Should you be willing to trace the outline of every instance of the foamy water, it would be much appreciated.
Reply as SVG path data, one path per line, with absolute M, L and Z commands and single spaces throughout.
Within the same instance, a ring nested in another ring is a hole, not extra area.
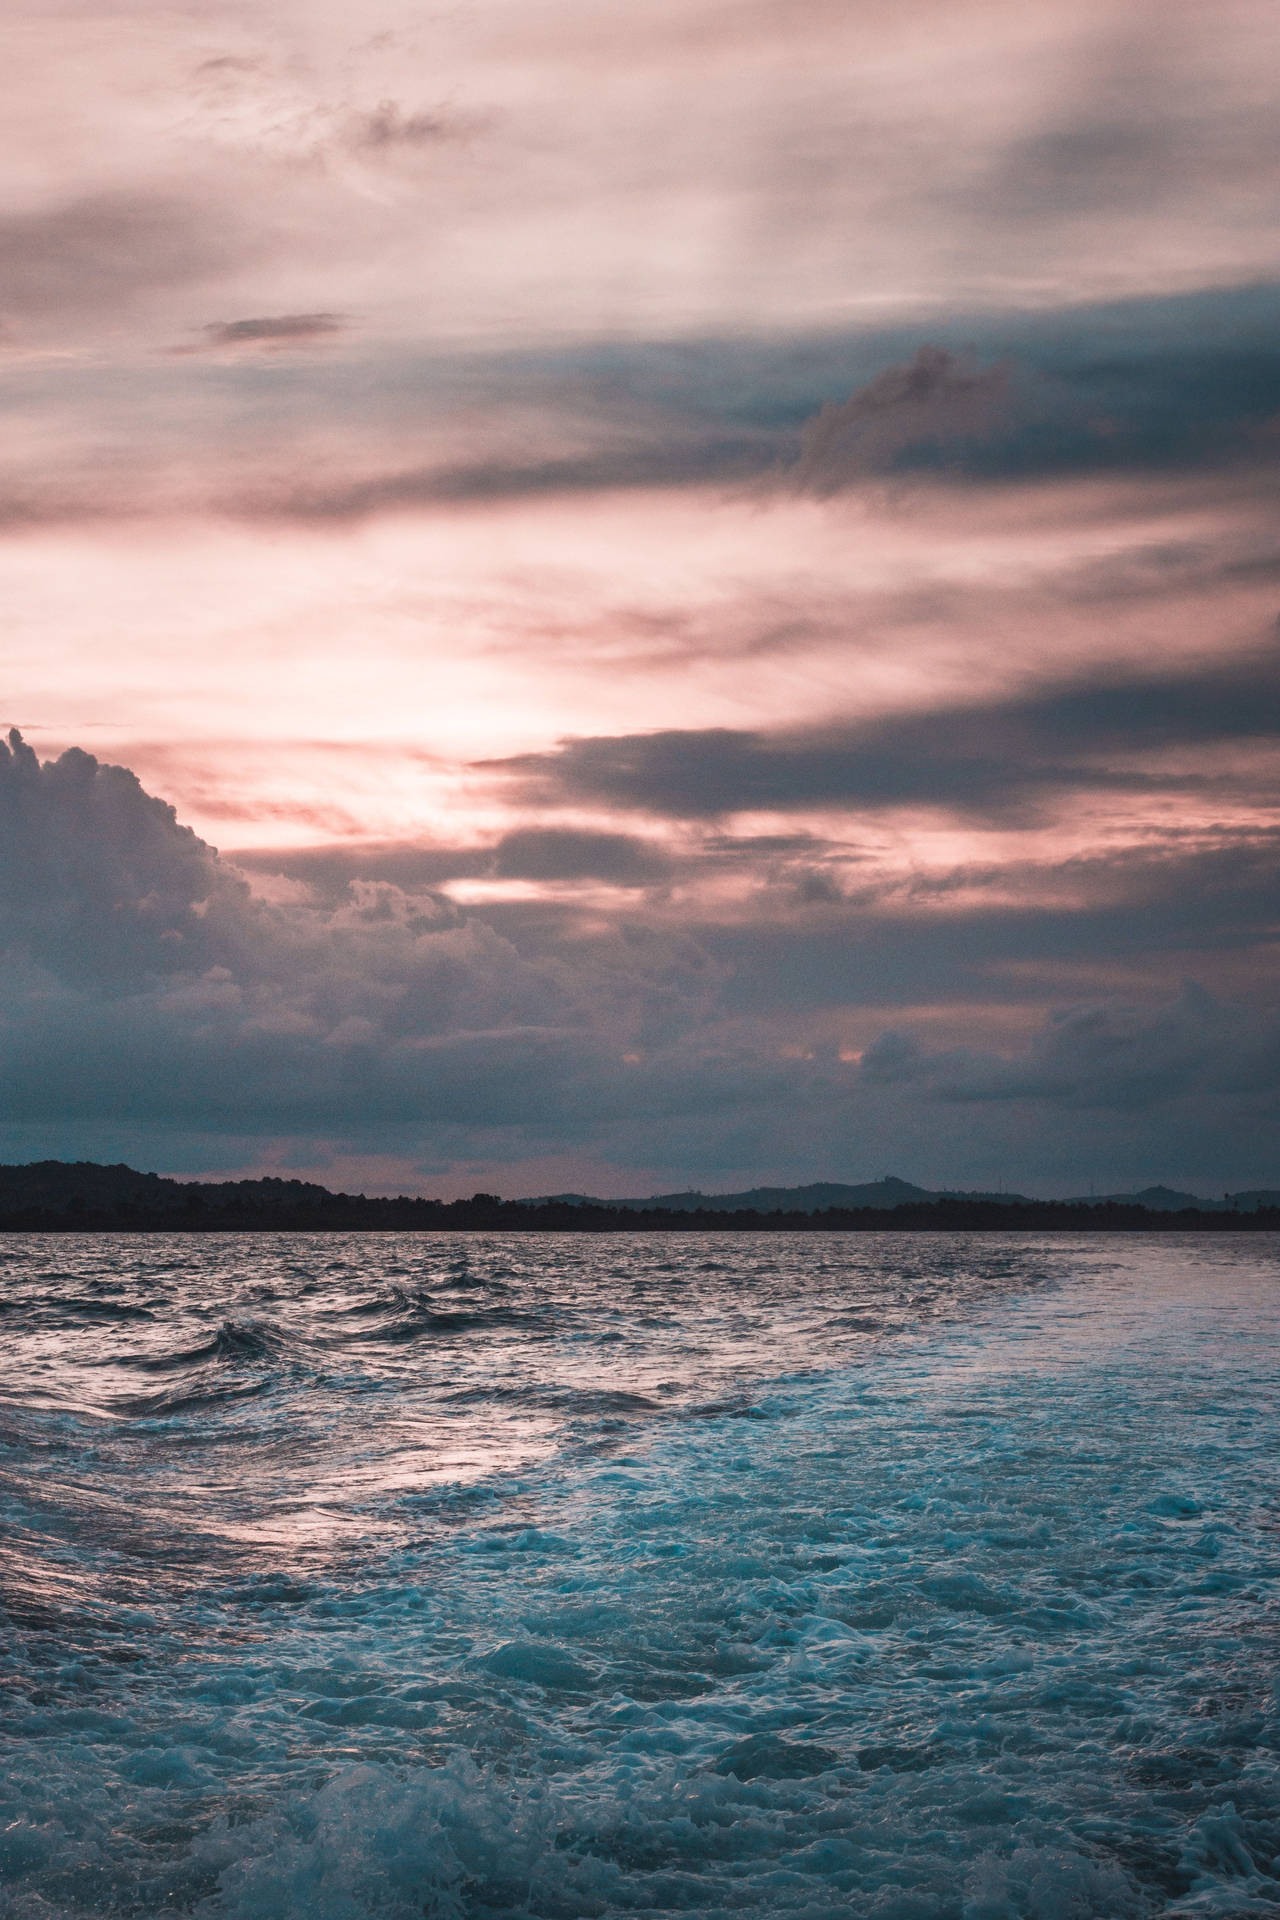
M 868 1915 L 880 1920 L 1085 1920 L 1098 1916 L 1280 1912 L 1277 1644 L 1280 1244 L 1269 1237 L 1128 1240 L 915 1236 L 9 1238 L 0 1249 L 2 1585 L 0 1910 L 5 1916 L 178 1915 L 264 1920 L 442 1916 Z

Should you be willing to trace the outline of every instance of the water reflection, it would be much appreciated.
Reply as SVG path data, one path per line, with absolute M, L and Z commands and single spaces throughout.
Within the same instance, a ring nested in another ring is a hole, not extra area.
M 886 1267 L 883 1237 L 805 1238 L 803 1259 L 783 1240 L 729 1235 L 711 1255 L 704 1237 L 235 1236 L 218 1238 L 12 1235 L 3 1252 L 7 1339 L 4 1389 L 11 1444 L 28 1463 L 43 1452 L 74 1469 L 15 1495 L 19 1527 L 38 1509 L 47 1553 L 78 1540 L 77 1583 L 121 1579 L 130 1557 L 179 1583 L 224 1553 L 230 1561 L 388 1545 L 421 1522 L 405 1516 L 406 1495 L 528 1473 L 563 1447 L 609 1448 L 635 1426 L 734 1401 L 763 1376 L 841 1366 L 873 1340 L 1046 1275 L 1053 1261 L 990 1247 L 977 1262 L 904 1240 Z

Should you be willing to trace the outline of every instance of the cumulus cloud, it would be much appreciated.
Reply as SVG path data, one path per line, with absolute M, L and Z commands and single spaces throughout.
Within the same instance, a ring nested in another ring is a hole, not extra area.
M 428 893 L 411 893 L 385 880 L 355 880 L 329 903 L 268 903 L 129 773 L 75 749 L 43 765 L 16 732 L 0 751 L 0 945 L 8 967 L 0 1034 L 12 1119 L 116 1113 L 243 1130 L 421 1124 L 513 1125 L 544 1115 L 552 1132 L 622 1102 L 618 1057 L 629 1037 L 651 1028 L 669 1041 L 699 1017 L 707 962 L 687 939 L 656 934 L 582 952 L 526 958 L 498 929 Z M 625 838 L 553 835 L 546 847 L 514 837 L 511 863 L 588 870 L 627 859 Z
M 164 977 L 186 966 L 212 964 L 224 924 L 247 906 L 247 887 L 219 865 L 212 850 L 178 822 L 172 808 L 146 793 L 129 770 L 103 765 L 77 748 L 44 765 L 15 730 L 0 751 L 0 944 L 70 977 L 129 978 L 141 973 Z
M 0 805 L 3 809 L 0 938 L 6 951 L 60 979 L 114 996 L 187 994 L 214 1013 L 231 1008 L 324 1041 L 353 1015 L 377 1014 L 380 1027 L 431 1035 L 458 1025 L 477 1029 L 564 1013 L 563 999 L 551 981 L 524 970 L 505 942 L 454 914 L 436 898 L 411 896 L 385 882 L 360 882 L 333 911 L 282 910 L 254 897 L 245 879 L 178 820 L 170 807 L 145 792 L 133 774 L 74 749 L 43 765 L 17 733 L 0 753 Z

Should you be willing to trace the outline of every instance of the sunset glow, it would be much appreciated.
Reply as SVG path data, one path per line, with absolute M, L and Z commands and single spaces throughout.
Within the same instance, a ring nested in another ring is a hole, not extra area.
M 1280 1071 L 1275 855 L 1280 828 L 1276 75 L 1280 20 L 1254 0 L 1199 6 L 645 0 L 619 14 L 582 0 L 505 0 L 442 11 L 279 4 L 133 17 L 79 0 L 29 8 L 12 44 L 0 153 L 10 192 L 0 231 L 0 578 L 7 713 L 22 739 L 4 768 L 11 847 L 6 1155 L 131 1158 L 175 1172 L 294 1168 L 378 1190 L 595 1190 L 865 1175 L 891 1165 L 939 1182 L 1071 1190 L 1088 1179 L 1266 1182 Z

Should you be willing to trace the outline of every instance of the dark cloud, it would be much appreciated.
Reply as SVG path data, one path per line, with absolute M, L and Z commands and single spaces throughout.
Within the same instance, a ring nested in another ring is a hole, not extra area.
M 0 745 L 0 951 L 16 952 L 72 977 L 131 978 L 141 973 L 165 976 L 210 956 L 210 945 L 227 913 L 241 912 L 248 891 L 195 834 L 178 823 L 173 808 L 145 793 L 135 776 L 75 748 L 43 766 L 17 732 L 10 733 L 8 746 Z
M 44 764 L 15 732 L 0 755 L 0 947 L 68 981 L 91 983 L 113 992 L 224 973 L 262 985 L 304 975 L 342 977 L 341 947 L 351 947 L 349 990 L 379 998 L 374 974 L 391 965 L 397 1001 L 405 1001 L 416 965 L 460 953 L 482 934 L 432 898 L 417 899 L 384 882 L 357 883 L 337 913 L 275 910 L 253 897 L 243 876 L 176 819 L 173 809 L 144 791 L 134 775 L 75 748 Z M 437 1010 L 447 1026 L 447 1002 L 454 990 L 468 996 L 465 972 L 450 959 L 435 983 L 454 982 Z M 515 965 L 512 974 L 514 1001 L 526 1019 L 533 985 Z M 416 1010 L 427 1031 L 438 1031 L 441 1019 L 427 1017 L 425 1000 Z M 368 978 L 358 978 L 365 945 Z M 502 966 L 502 942 L 489 955 Z
M 280 907 L 253 896 L 243 877 L 140 787 L 134 775 L 75 749 L 44 765 L 16 733 L 0 751 L 0 947 L 7 966 L 0 999 L 0 1046 L 12 1117 L 112 1114 L 248 1129 L 454 1122 L 514 1125 L 562 1098 L 567 1125 L 624 1099 L 617 1060 L 629 1037 L 656 1023 L 670 1039 L 699 1014 L 706 961 L 680 934 L 627 937 L 611 953 L 585 948 L 569 968 L 562 953 L 527 959 L 501 932 L 428 893 L 411 893 L 385 880 L 356 879 L 330 901 Z M 512 835 L 511 862 L 587 870 L 639 860 L 643 850 L 619 837 L 552 834 L 545 845 Z
M 208 58 L 199 63 L 194 70 L 197 78 L 231 75 L 252 74 L 261 70 L 260 62 L 242 56 L 222 55 Z
M 863 1078 L 873 1083 L 902 1084 L 917 1077 L 922 1056 L 920 1046 L 913 1036 L 891 1029 L 880 1034 L 863 1052 L 860 1063 Z
M 451 879 L 480 878 L 493 872 L 492 848 L 399 842 L 348 842 L 291 849 L 237 848 L 229 857 L 234 865 L 248 872 L 262 872 L 302 881 L 322 898 L 334 901 L 346 897 L 354 880 L 387 883 L 409 894 L 429 894 Z
M 1088 471 L 1170 473 L 1236 462 L 1268 462 L 1271 423 L 1280 415 L 1280 353 L 1273 339 L 1209 339 L 1166 344 L 1109 338 L 1105 324 L 1091 337 L 1085 322 L 1075 341 L 1025 340 L 1021 350 L 988 366 L 940 347 L 921 347 L 913 360 L 887 368 L 842 403 L 827 402 L 802 426 L 800 458 L 788 469 L 789 483 L 801 492 L 828 497 L 880 475 L 992 481 Z
M 678 486 L 747 479 L 761 472 L 776 450 L 758 434 L 712 430 L 700 435 L 670 421 L 669 433 L 646 442 L 629 435 L 620 443 L 588 452 L 521 461 L 495 460 L 467 464 L 413 467 L 355 479 L 338 476 L 306 483 L 293 478 L 283 487 L 267 486 L 228 504 L 249 517 L 342 521 L 436 505 L 446 506 L 530 496 Z
M 1067 1009 L 1050 1020 L 1025 1051 L 1013 1058 L 966 1048 L 926 1051 L 907 1035 L 885 1032 L 862 1057 L 863 1072 L 878 1082 L 911 1082 L 945 1103 L 1036 1102 L 1075 1110 L 1114 1109 L 1148 1112 L 1155 1107 L 1235 1095 L 1245 1101 L 1261 1100 L 1270 1112 L 1280 1103 L 1280 1015 L 1270 1009 L 1261 1015 L 1222 1003 L 1194 982 L 1165 1004 L 1141 1007 L 1119 1002 Z
M 1120 10 L 1113 32 L 1085 40 L 1076 62 L 1064 61 L 1050 111 L 998 149 L 989 166 L 944 196 L 956 209 L 977 213 L 996 232 L 1011 232 L 1024 247 L 1032 230 L 1060 244 L 1062 230 L 1090 220 L 1155 219 L 1196 205 L 1207 194 L 1229 223 L 1237 206 L 1246 221 L 1252 220 L 1260 196 L 1280 190 L 1280 163 L 1273 138 L 1271 102 L 1252 91 L 1206 87 L 1205 59 L 1188 60 L 1178 21 L 1166 32 L 1152 32 L 1145 17 L 1139 27 Z M 1224 40 L 1230 44 L 1231 27 L 1224 22 Z
M 196 206 L 173 196 L 116 193 L 78 199 L 38 211 L 0 215 L 0 312 L 20 320 L 57 318 L 67 314 L 114 314 L 145 293 L 206 278 L 227 264 L 238 244 L 222 217 L 207 205 Z
M 672 862 L 654 845 L 626 834 L 568 829 L 532 827 L 512 830 L 501 838 L 494 853 L 494 872 L 498 877 L 547 881 L 598 880 L 625 887 L 648 886 L 668 878 L 672 871 Z
M 1006 146 L 984 184 L 984 199 L 1003 221 L 1061 222 L 1102 207 L 1112 211 L 1119 205 L 1154 208 L 1185 189 L 1188 124 L 1135 113 L 1131 104 L 1128 113 L 1087 111 L 1083 118 L 1037 129 Z
M 232 859 L 242 868 L 300 879 L 323 894 L 335 896 L 345 893 L 353 881 L 384 881 L 410 892 L 437 889 L 451 880 L 486 878 L 565 882 L 595 880 L 622 887 L 643 887 L 662 883 L 671 876 L 675 864 L 660 847 L 630 834 L 552 827 L 532 826 L 512 829 L 491 846 L 447 846 L 406 843 L 349 843 L 326 847 L 237 851 Z
M 207 324 L 202 331 L 209 348 L 241 348 L 278 349 L 330 340 L 347 330 L 347 323 L 343 316 L 327 311 L 251 318 Z
M 1218 845 L 1133 848 L 1102 856 L 929 874 L 911 882 L 889 877 L 837 897 L 786 903 L 779 894 L 766 893 L 737 921 L 690 920 L 691 930 L 725 973 L 721 1005 L 755 1019 L 851 1008 L 933 1006 L 962 1027 L 967 1006 L 999 1004 L 1008 1010 L 1112 993 L 1118 980 L 1134 978 L 1164 991 L 1192 973 L 1225 994 L 1274 999 L 1272 953 L 1275 927 L 1280 923 L 1280 839 L 1275 830 L 1221 834 Z
M 779 735 L 726 729 L 670 730 L 638 735 L 569 739 L 555 750 L 481 764 L 512 781 L 518 795 L 545 805 L 594 803 L 684 818 L 713 818 L 745 811 L 782 811 L 828 806 L 864 810 L 923 806 L 990 818 L 1014 818 L 1053 796 L 1075 791 L 1210 789 L 1216 776 L 1196 769 L 1151 771 L 1138 763 L 1153 752 L 1280 738 L 1280 653 L 1275 649 L 1181 671 L 1133 672 L 1043 688 L 1014 697 Z
M 352 116 L 346 135 L 353 146 L 375 152 L 404 147 L 417 148 L 456 136 L 458 128 L 452 120 L 438 113 L 424 110 L 408 113 L 393 100 L 383 100 L 373 111 Z
M 886 369 L 842 403 L 828 403 L 803 427 L 801 455 L 791 472 L 791 482 L 798 490 L 826 497 L 891 466 L 904 451 L 944 459 L 968 442 L 989 438 L 1006 421 L 1012 405 L 1012 368 L 1005 363 L 984 370 L 971 357 L 960 357 L 938 346 L 923 346 L 910 362 Z

